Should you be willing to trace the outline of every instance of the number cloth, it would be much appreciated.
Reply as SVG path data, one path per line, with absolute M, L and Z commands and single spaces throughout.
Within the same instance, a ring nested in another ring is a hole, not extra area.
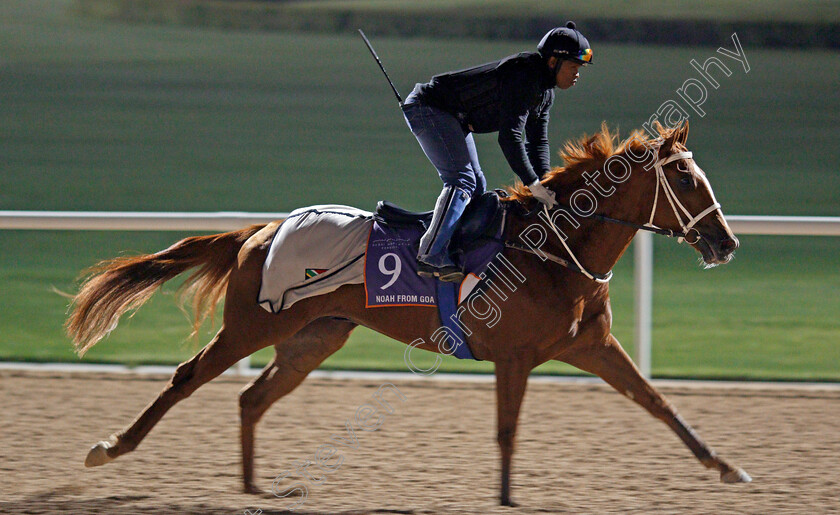
M 418 276 L 416 256 L 419 242 L 424 230 L 418 226 L 401 227 L 384 225 L 374 221 L 368 242 L 364 269 L 366 292 L 366 307 L 407 306 L 437 306 L 437 279 Z M 502 248 L 501 240 L 489 240 L 487 244 L 470 250 L 457 260 L 463 267 L 466 275 L 478 276 L 484 272 L 490 262 Z M 461 291 L 459 300 L 464 300 L 469 292 Z M 465 279 L 466 285 L 474 282 Z
M 442 327 L 446 329 L 450 338 L 455 344 L 452 355 L 461 359 L 474 359 L 467 343 L 463 330 L 456 321 L 459 305 L 470 305 L 466 301 L 493 259 L 503 250 L 501 234 L 455 258 L 462 265 L 467 276 L 461 284 L 440 281 L 436 279 L 417 276 L 416 253 L 423 230 L 420 226 L 388 226 L 374 221 L 368 242 L 364 268 L 366 297 L 366 307 L 371 308 L 402 306 L 415 306 L 438 307 Z

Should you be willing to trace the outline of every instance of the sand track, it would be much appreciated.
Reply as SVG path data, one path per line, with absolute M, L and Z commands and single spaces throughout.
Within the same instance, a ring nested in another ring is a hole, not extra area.
M 375 432 L 357 431 L 358 448 L 340 448 L 344 463 L 320 485 L 310 485 L 308 499 L 295 513 L 627 513 L 825 513 L 840 512 L 840 392 L 778 389 L 666 388 L 662 390 L 714 449 L 754 476 L 749 485 L 721 485 L 715 472 L 704 469 L 665 426 L 605 386 L 532 384 L 526 397 L 514 462 L 513 495 L 520 509 L 497 507 L 498 453 L 495 437 L 494 391 L 490 384 L 413 381 L 395 384 L 406 398 Z M 0 371 L 0 478 L 0 513 L 146 514 L 169 513 L 280 513 L 293 504 L 291 500 L 240 494 L 237 393 L 246 380 L 225 377 L 208 384 L 172 410 L 136 451 L 100 468 L 84 469 L 83 460 L 91 444 L 126 426 L 162 389 L 167 378 L 120 375 Z M 333 435 L 345 433 L 345 423 L 382 383 L 370 380 L 311 379 L 269 411 L 257 430 L 257 484 L 268 491 L 275 477 L 316 452 Z

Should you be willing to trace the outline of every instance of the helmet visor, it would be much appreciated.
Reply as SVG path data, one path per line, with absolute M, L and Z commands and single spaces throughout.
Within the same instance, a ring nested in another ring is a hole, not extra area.
M 580 61 L 584 63 L 591 63 L 593 53 L 591 48 L 587 48 L 582 50 L 576 54 L 573 54 L 572 57 L 573 58 Z

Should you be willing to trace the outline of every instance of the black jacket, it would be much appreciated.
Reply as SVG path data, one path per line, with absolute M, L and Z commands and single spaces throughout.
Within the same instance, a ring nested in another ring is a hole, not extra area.
M 555 77 L 538 53 L 520 53 L 500 60 L 467 69 L 434 76 L 430 82 L 419 86 L 416 91 L 418 101 L 450 112 L 458 118 L 466 130 L 478 133 L 499 132 L 498 141 L 507 160 L 513 170 L 526 185 L 542 177 L 550 168 L 548 134 L 549 110 L 554 100 Z

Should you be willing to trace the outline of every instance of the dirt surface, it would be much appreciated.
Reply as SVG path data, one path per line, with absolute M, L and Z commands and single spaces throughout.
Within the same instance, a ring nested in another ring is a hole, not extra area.
M 788 389 L 663 388 L 664 392 L 716 451 L 742 467 L 755 478 L 750 485 L 722 485 L 715 472 L 704 469 L 669 430 L 631 402 L 603 385 L 531 384 L 525 400 L 514 461 L 513 496 L 520 508 L 502 508 L 497 505 L 498 464 L 493 384 L 420 381 L 395 382 L 406 400 L 386 395 L 395 409 L 375 431 L 356 430 L 357 449 L 336 445 L 345 461 L 320 484 L 309 483 L 308 499 L 294 513 L 606 513 L 840 513 L 840 391 Z M 126 375 L 0 371 L 0 513 L 144 514 L 173 513 L 231 514 L 284 512 L 300 499 L 240 494 L 237 392 L 247 381 L 227 376 L 210 383 L 171 410 L 137 450 L 103 467 L 84 469 L 83 462 L 90 445 L 127 425 L 159 392 L 167 378 Z M 257 485 L 269 492 L 274 478 L 312 455 L 334 435 L 347 435 L 345 424 L 382 384 L 372 380 L 311 379 L 271 409 L 260 424 L 257 436 Z M 289 477 L 303 482 L 299 473 Z

